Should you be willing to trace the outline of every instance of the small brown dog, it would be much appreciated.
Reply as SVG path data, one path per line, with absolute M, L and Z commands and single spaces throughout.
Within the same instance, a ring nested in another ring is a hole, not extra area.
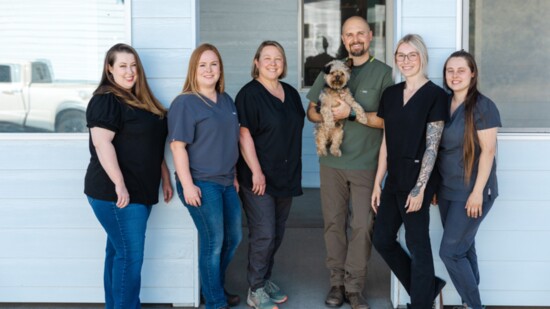
M 323 121 L 315 126 L 315 130 L 317 150 L 319 156 L 327 156 L 327 148 L 330 144 L 330 152 L 333 156 L 340 157 L 341 153 L 340 147 L 343 140 L 344 132 L 344 119 L 335 122 L 331 107 L 336 107 L 340 105 L 340 100 L 349 105 L 356 115 L 356 119 L 359 123 L 366 124 L 367 118 L 363 109 L 354 99 L 347 85 L 351 71 L 352 59 L 345 62 L 338 60 L 334 60 L 328 63 L 324 68 L 326 85 L 320 95 L 320 111 Z

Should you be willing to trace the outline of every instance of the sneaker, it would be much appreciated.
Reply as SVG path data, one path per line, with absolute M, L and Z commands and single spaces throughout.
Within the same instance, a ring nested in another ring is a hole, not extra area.
M 345 296 L 345 290 L 344 286 L 332 286 L 326 298 L 325 303 L 327 306 L 332 307 L 339 307 L 343 305 Z
M 287 295 L 282 292 L 278 286 L 271 281 L 266 279 L 264 288 L 266 293 L 267 293 L 272 301 L 277 304 L 284 303 L 288 299 Z
M 352 309 L 369 309 L 369 307 L 367 303 L 365 298 L 359 292 L 355 292 L 347 293 L 346 291 L 346 300 L 349 302 Z
M 247 300 L 247 305 L 253 308 L 258 309 L 278 309 L 277 305 L 274 304 L 267 293 L 266 293 L 264 288 L 259 288 L 254 292 L 250 290 L 249 288 Z

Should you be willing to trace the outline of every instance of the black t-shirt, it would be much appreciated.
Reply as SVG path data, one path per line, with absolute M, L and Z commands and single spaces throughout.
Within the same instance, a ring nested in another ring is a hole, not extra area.
M 281 82 L 285 95 L 284 103 L 268 92 L 263 85 L 256 80 L 252 80 L 241 89 L 237 95 L 235 101 L 241 126 L 248 128 L 252 137 L 259 162 L 266 179 L 266 193 L 278 197 L 298 196 L 302 194 L 301 181 L 301 168 L 302 132 L 305 114 L 298 92 L 288 84 Z M 252 173 L 241 155 L 237 164 L 237 176 L 240 183 L 248 188 L 252 188 Z
M 426 130 L 428 122 L 443 121 L 448 120 L 447 95 L 444 90 L 429 80 L 410 98 L 406 105 L 404 105 L 403 94 L 405 84 L 404 82 L 388 87 L 383 93 L 378 112 L 378 116 L 384 119 L 387 154 L 387 161 L 388 175 L 384 187 L 393 192 L 408 193 L 414 186 L 418 178 L 424 153 L 426 149 Z
M 112 93 L 93 95 L 87 108 L 86 116 L 89 128 L 99 127 L 113 131 L 115 135 L 112 141 L 116 152 L 117 158 L 130 198 L 130 202 L 148 205 L 156 204 L 158 200 L 161 171 L 161 167 L 164 157 L 165 144 L 167 133 L 167 124 L 166 119 L 142 109 L 136 108 L 123 103 Z M 100 163 L 90 134 L 89 146 L 91 157 L 85 178 L 85 194 L 97 199 L 109 201 L 116 201 L 117 197 L 114 184 L 110 179 Z

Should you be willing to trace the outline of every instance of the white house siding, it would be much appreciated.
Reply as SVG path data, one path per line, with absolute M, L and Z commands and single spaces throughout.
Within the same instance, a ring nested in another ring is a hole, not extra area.
M 125 32 L 124 21 L 124 5 L 120 4 L 115 0 L 50 0 L 46 1 L 26 0 L 0 0 L 0 31 L 2 39 L 0 43 L 0 59 L 22 59 L 26 60 L 38 58 L 50 60 L 56 79 L 71 80 L 99 80 L 105 51 L 113 44 L 124 40 Z
M 103 264 L 106 236 L 94 215 L 83 194 L 83 180 L 89 158 L 87 134 L 1 134 L 0 140 L 0 235 L 0 302 L 17 302 L 94 303 L 103 302 Z M 198 306 L 198 282 L 197 235 L 192 221 L 176 195 L 168 205 L 161 201 L 153 210 L 148 225 L 141 295 L 142 303 L 170 303 Z M 133 0 L 131 4 L 132 42 L 140 54 L 154 92 L 166 106 L 181 89 L 190 52 L 195 47 L 196 19 L 194 0 Z M 172 160 L 168 155 L 169 168 L 173 171 Z M 0 6 L 5 5 L 8 1 L 0 1 Z

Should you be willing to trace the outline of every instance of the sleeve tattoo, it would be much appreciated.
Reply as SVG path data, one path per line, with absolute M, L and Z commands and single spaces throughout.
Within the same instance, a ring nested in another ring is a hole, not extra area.
M 424 188 L 428 181 L 436 161 L 436 159 L 444 125 L 444 121 L 438 121 L 434 122 L 427 123 L 426 140 L 426 149 L 423 156 L 421 168 L 418 179 L 415 186 L 411 191 L 411 196 L 415 197 L 419 194 L 421 189 Z

